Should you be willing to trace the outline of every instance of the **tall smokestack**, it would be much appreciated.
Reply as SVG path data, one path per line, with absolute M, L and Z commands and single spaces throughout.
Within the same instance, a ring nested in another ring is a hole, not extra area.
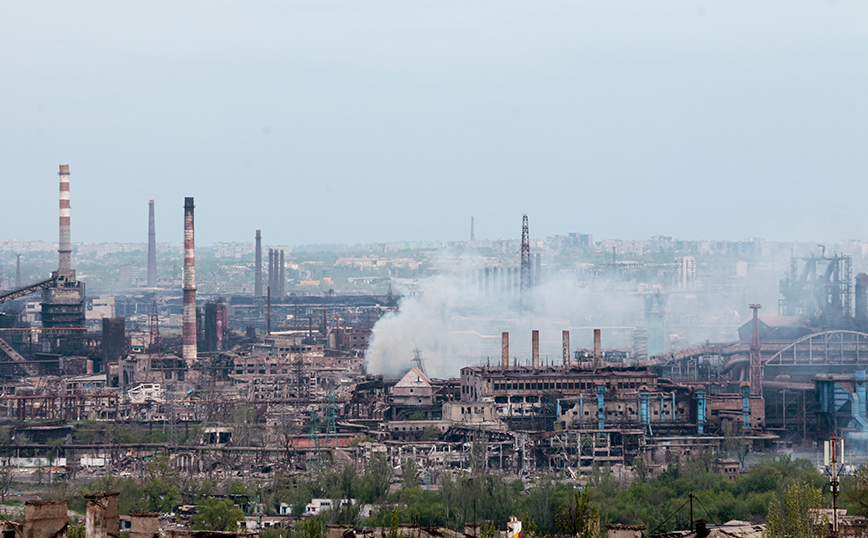
M 256 230 L 255 237 L 255 272 L 254 295 L 257 298 L 262 296 L 262 258 L 261 235 L 261 230 Z
M 59 165 L 59 246 L 58 250 L 59 256 L 58 274 L 62 277 L 70 276 L 71 272 L 71 254 L 72 250 L 71 245 L 70 218 L 70 198 L 69 169 L 69 165 Z
M 184 254 L 182 327 L 183 339 L 183 357 L 185 361 L 191 361 L 197 359 L 197 327 L 196 304 L 195 255 L 194 226 L 194 197 L 186 197 L 184 208 Z
M 530 290 L 532 282 L 531 279 L 531 269 L 530 252 L 529 237 L 528 218 L 526 214 L 522 216 L 522 229 L 520 259 L 520 303 L 522 312 L 530 309 Z
M 148 280 L 148 287 L 152 288 L 157 286 L 157 273 L 156 250 L 155 217 L 154 202 L 152 198 L 149 202 L 149 223 L 148 246 L 148 272 L 147 276 Z
M 470 237 L 470 241 L 475 241 L 474 219 L 474 218 L 475 217 L 471 216 L 471 220 Z
M 502 332 L 502 346 L 501 367 L 503 371 L 509 369 L 509 332 Z
M 570 366 L 570 334 L 569 330 L 564 330 L 562 333 L 562 348 L 563 367 L 567 370 Z
M 532 365 L 534 370 L 539 370 L 540 366 L 539 351 L 539 330 L 532 330 Z
M 601 369 L 601 329 L 594 329 L 594 371 L 597 371 Z
M 16 289 L 22 287 L 21 281 L 20 258 L 21 258 L 20 253 L 16 253 L 16 268 L 15 287 Z M 859 304 L 857 300 L 857 305 Z M 858 312 L 858 306 L 857 307 Z
M 272 291 L 276 291 L 275 288 L 275 276 L 274 272 L 275 266 L 275 256 L 274 249 L 269 249 L 269 267 L 268 282 L 268 286 Z
M 278 285 L 278 289 L 279 293 L 278 297 L 282 299 L 285 295 L 285 265 L 284 250 L 282 249 L 280 250 L 279 259 L 278 278 L 279 280 Z

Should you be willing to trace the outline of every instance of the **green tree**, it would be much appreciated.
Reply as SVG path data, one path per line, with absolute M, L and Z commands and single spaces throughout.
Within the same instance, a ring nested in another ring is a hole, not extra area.
M 823 499 L 821 490 L 806 483 L 789 484 L 784 493 L 781 501 L 775 495 L 769 504 L 767 526 L 763 534 L 764 538 L 824 538 L 828 533 L 828 521 L 817 521 L 816 511 L 822 507 Z
M 362 478 L 361 495 L 363 502 L 370 503 L 379 502 L 385 498 L 389 490 L 393 471 L 386 455 L 381 453 L 374 453 L 364 475 Z
M 851 510 L 862 516 L 868 516 L 868 464 L 863 464 L 857 470 L 853 477 L 847 482 L 843 497 L 854 507 Z
M 244 512 L 229 499 L 208 498 L 196 505 L 197 513 L 193 516 L 192 525 L 193 529 L 201 530 L 234 531 L 236 530 L 240 521 L 244 521 Z
M 557 527 L 560 534 L 581 538 L 595 538 L 599 531 L 599 512 L 590 502 L 590 493 L 586 490 L 579 492 L 575 492 L 572 501 L 568 505 L 559 507 L 557 517 Z
M 414 488 L 418 486 L 418 481 L 417 477 L 418 471 L 418 466 L 415 459 L 411 458 L 404 459 L 404 464 L 402 470 L 402 482 L 404 488 Z
M 159 457 L 149 463 L 147 470 L 147 479 L 144 485 L 144 494 L 148 501 L 148 510 L 164 513 L 172 512 L 175 507 L 183 501 L 180 492 L 180 481 L 177 473 L 172 467 L 167 457 Z

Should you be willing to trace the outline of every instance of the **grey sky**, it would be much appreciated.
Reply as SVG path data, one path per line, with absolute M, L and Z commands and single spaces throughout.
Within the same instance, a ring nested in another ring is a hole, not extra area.
M 148 198 L 156 199 L 158 240 L 181 242 L 183 196 L 196 196 L 198 242 L 251 240 L 259 227 L 267 243 L 357 242 L 467 238 L 471 214 L 476 217 L 478 238 L 517 237 L 522 213 L 529 213 L 533 237 L 578 231 L 594 233 L 595 238 L 644 238 L 661 233 L 685 238 L 868 239 L 868 3 L 861 1 L 467 1 L 313 1 L 306 2 L 0 2 L 0 196 L 4 201 L 0 239 L 57 239 L 57 164 L 71 165 L 73 241 L 146 241 Z

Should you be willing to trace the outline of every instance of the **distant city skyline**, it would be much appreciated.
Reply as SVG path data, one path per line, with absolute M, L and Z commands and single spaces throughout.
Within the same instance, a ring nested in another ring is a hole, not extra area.
M 6 84 L 0 85 L 0 182 L 5 211 L 0 239 L 57 240 L 57 165 L 71 166 L 72 242 L 146 242 L 149 198 L 155 200 L 157 242 L 181 243 L 184 197 L 195 197 L 197 243 L 251 241 L 257 228 L 269 244 L 352 244 L 469 238 L 472 215 L 478 240 L 518 237 L 522 213 L 528 214 L 534 239 L 577 231 L 603 238 L 643 239 L 660 234 L 686 238 L 834 241 L 867 238 L 868 160 L 868 5 L 863 2 L 638 2 L 489 2 L 381 0 L 370 2 L 244 4 L 92 2 L 94 10 L 63 2 L 4 2 L 0 57 Z

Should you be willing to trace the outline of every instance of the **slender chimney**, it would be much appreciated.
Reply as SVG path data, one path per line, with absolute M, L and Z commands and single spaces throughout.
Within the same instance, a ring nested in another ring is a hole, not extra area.
M 501 367 L 503 371 L 509 369 L 509 332 L 502 332 L 502 346 Z
M 269 266 L 268 283 L 268 287 L 273 290 L 274 286 L 275 279 L 274 272 L 275 263 L 274 258 L 274 249 L 269 249 Z
M 182 331 L 183 335 L 183 357 L 185 361 L 191 361 L 197 359 L 197 324 L 196 301 L 195 258 L 194 219 L 194 197 L 186 197 L 184 208 L 184 257 Z
M 601 329 L 594 329 L 594 371 L 597 371 L 601 369 Z
M 267 313 L 266 330 L 266 334 L 270 336 L 271 330 L 271 286 L 267 286 Z
M 71 243 L 70 220 L 70 198 L 69 169 L 69 165 L 59 165 L 59 246 L 58 250 L 59 256 L 58 274 L 62 277 L 67 276 L 72 276 L 71 263 L 71 254 L 72 250 Z
M 470 237 L 470 241 L 475 241 L 474 219 L 474 218 L 475 217 L 471 216 L 471 220 Z
M 16 289 L 22 287 L 21 280 L 20 260 L 21 256 L 20 253 L 16 253 L 16 268 L 15 287 Z M 858 306 L 857 309 L 858 311 Z
M 539 330 L 532 330 L 532 365 L 534 370 L 539 370 L 540 366 L 539 351 Z
M 564 330 L 562 333 L 562 348 L 563 367 L 567 370 L 570 366 L 570 334 L 569 330 Z
M 255 271 L 254 294 L 257 298 L 262 296 L 262 258 L 261 235 L 261 230 L 256 230 L 255 237 Z
M 149 223 L 148 246 L 148 272 L 147 276 L 148 280 L 148 287 L 153 288 L 157 286 L 157 273 L 156 250 L 155 217 L 154 202 L 152 198 L 149 202 Z
M 279 293 L 278 297 L 282 299 L 285 295 L 285 267 L 284 250 L 280 250 L 279 258 L 278 279 L 279 279 L 278 286 Z

